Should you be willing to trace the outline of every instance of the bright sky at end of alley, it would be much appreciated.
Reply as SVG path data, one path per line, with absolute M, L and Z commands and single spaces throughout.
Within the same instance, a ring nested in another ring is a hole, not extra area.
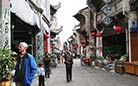
M 63 28 L 63 31 L 59 34 L 62 42 L 65 42 L 67 38 L 69 38 L 70 35 L 71 37 L 73 30 L 74 26 L 79 23 L 73 16 L 74 15 L 80 10 L 86 7 L 87 7 L 86 2 L 86 0 L 50 0 L 50 4 L 53 5 L 57 5 L 59 1 L 61 4 L 61 8 L 59 8 L 56 14 L 57 18 L 57 28 L 59 28 L 62 24 Z

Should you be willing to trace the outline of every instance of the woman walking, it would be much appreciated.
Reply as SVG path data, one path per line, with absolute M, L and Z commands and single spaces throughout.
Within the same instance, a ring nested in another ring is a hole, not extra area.
M 65 62 L 66 72 L 66 78 L 67 82 L 72 81 L 72 71 L 73 59 L 72 60 L 71 56 L 69 52 L 67 52 L 65 60 L 64 64 Z

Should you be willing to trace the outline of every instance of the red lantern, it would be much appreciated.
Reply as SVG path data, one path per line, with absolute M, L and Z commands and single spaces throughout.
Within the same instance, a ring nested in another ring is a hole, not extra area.
M 91 35 L 94 36 L 97 34 L 95 32 L 91 32 Z
M 120 26 L 115 26 L 114 29 L 114 31 L 118 33 L 122 31 L 122 27 Z
M 101 37 L 102 35 L 102 33 L 97 33 L 96 35 L 97 37 Z

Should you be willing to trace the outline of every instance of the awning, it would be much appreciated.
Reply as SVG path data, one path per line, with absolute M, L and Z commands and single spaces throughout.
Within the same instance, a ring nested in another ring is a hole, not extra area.
M 62 28 L 58 28 L 60 29 L 52 29 L 51 32 L 57 34 L 59 34 L 62 30 Z
M 57 12 L 57 8 L 56 10 L 51 4 L 50 7 L 50 11 L 51 9 L 50 13 L 52 16 Z
M 42 18 L 41 22 L 41 26 L 40 26 L 42 30 L 46 31 L 45 30 L 48 32 L 49 32 L 49 27 L 47 23 L 46 25 L 46 23 Z
M 48 29 L 48 26 L 46 22 L 41 18 L 41 22 L 43 22 L 41 24 L 43 25 L 40 25 L 40 17 L 38 15 L 36 10 L 31 6 L 27 0 L 11 0 L 11 12 L 13 13 L 26 23 L 31 25 L 34 26 L 36 25 L 38 28 L 44 29 Z
M 79 12 L 72 17 L 75 17 L 78 21 L 82 21 L 79 19 L 83 18 L 84 21 L 85 19 L 84 15 L 80 12 Z
M 38 22 L 36 21 L 39 21 L 39 18 L 35 12 L 34 14 L 34 12 L 27 2 L 28 1 L 22 0 L 11 0 L 11 12 L 15 13 L 16 17 L 17 16 L 25 22 L 31 25 L 37 25 Z

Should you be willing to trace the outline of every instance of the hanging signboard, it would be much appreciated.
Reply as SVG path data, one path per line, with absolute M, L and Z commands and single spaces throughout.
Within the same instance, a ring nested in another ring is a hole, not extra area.
M 42 62 L 44 53 L 44 42 L 43 39 L 44 41 L 43 35 L 42 31 L 41 33 L 40 31 L 36 36 L 36 58 L 37 62 Z
M 106 25 L 109 25 L 112 21 L 112 19 L 108 16 L 107 16 L 110 12 L 111 14 L 112 9 L 111 8 L 108 4 L 111 0 L 102 0 L 107 4 L 103 6 L 101 10 L 102 10 L 102 11 L 105 15 L 105 16 L 102 21 L 104 21 L 102 22 Z
M 105 4 L 106 3 L 110 3 L 112 1 L 110 0 L 103 0 Z
M 112 20 L 109 16 L 105 16 L 103 19 L 103 23 L 106 25 L 109 25 L 112 21 Z
M 101 10 L 104 12 L 102 13 L 109 14 L 111 11 L 111 7 L 109 5 L 105 5 Z
M 133 31 L 138 30 L 138 21 L 135 20 L 131 21 L 129 19 L 129 27 L 130 31 Z
M 96 40 L 97 41 L 96 44 L 96 55 L 99 56 L 103 56 L 102 49 L 102 37 L 97 37 Z

